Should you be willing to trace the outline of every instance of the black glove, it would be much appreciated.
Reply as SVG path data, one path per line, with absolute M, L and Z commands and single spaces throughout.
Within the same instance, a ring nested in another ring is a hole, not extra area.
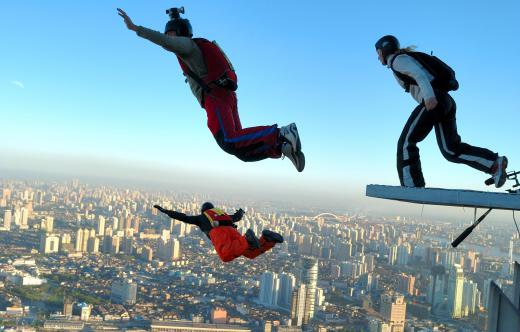
M 152 206 L 160 211 L 160 212 L 165 213 L 166 213 L 167 210 L 166 210 L 160 206 L 158 205 L 157 205 Z
M 240 209 L 235 212 L 234 217 L 234 221 L 237 222 L 235 221 L 240 221 L 243 217 L 245 213 L 245 211 L 244 210 L 240 208 Z
M 158 209 L 160 212 L 164 213 L 170 217 L 171 218 L 175 218 L 175 213 L 177 212 L 165 209 L 158 205 L 154 205 L 154 208 Z

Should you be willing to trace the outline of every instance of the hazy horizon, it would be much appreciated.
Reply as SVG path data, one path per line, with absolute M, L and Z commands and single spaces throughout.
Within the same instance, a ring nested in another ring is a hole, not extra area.
M 472 222 L 474 209 L 416 204 L 365 197 L 365 183 L 342 188 L 332 183 L 322 184 L 321 188 L 311 188 L 305 184 L 293 183 L 289 186 L 278 183 L 272 177 L 257 179 L 246 178 L 236 182 L 236 174 L 227 174 L 220 172 L 210 173 L 184 169 L 178 165 L 152 165 L 135 161 L 118 161 L 106 159 L 67 157 L 49 154 L 40 154 L 29 157 L 0 150 L 3 154 L 3 164 L 0 168 L 0 180 L 20 179 L 18 180 L 65 181 L 76 179 L 88 184 L 115 185 L 120 187 L 162 191 L 174 191 L 201 194 L 215 200 L 232 199 L 242 201 L 253 201 L 258 203 L 275 202 L 285 206 L 291 206 L 295 209 L 307 209 L 317 211 L 330 211 L 343 214 L 358 214 L 383 217 L 400 216 L 419 220 Z M 510 211 L 499 211 L 495 210 L 486 218 L 486 224 L 511 223 L 512 231 L 514 227 Z M 53 158 L 61 158 L 59 163 L 55 163 Z M 24 164 L 21 168 L 15 166 Z M 326 188 L 328 184 L 333 188 Z M 480 208 L 480 213 L 485 212 Z

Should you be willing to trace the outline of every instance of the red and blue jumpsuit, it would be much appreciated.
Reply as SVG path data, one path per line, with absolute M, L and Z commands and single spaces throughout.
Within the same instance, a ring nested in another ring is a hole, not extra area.
M 244 128 L 243 129 L 238 112 L 236 92 L 219 87 L 213 87 L 209 93 L 192 77 L 186 74 L 185 68 L 182 68 L 192 91 L 202 107 L 207 111 L 207 125 L 219 146 L 226 152 L 244 161 L 257 161 L 269 158 L 281 158 L 281 141 L 277 124 Z M 170 37 L 159 32 L 140 26 L 136 30 L 137 35 L 161 46 L 165 49 L 174 53 L 181 61 L 181 67 L 186 66 L 195 75 L 200 78 L 208 76 L 208 68 L 206 64 L 211 61 L 211 57 L 204 53 L 194 39 L 186 37 Z

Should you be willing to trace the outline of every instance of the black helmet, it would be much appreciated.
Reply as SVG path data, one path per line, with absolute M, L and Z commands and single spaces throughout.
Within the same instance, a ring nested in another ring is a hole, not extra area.
M 209 209 L 213 209 L 214 207 L 214 205 L 210 202 L 206 202 L 202 204 L 201 209 L 201 213 L 203 213 L 207 210 Z
M 184 7 L 178 8 L 172 8 L 165 11 L 170 16 L 170 20 L 166 24 L 164 33 L 171 31 L 175 31 L 178 36 L 189 37 L 191 38 L 193 36 L 192 27 L 188 19 L 180 18 L 180 13 L 184 13 Z
M 400 44 L 398 39 L 394 36 L 390 35 L 388 35 L 381 37 L 375 44 L 375 46 L 376 50 L 380 50 L 382 51 L 382 55 L 385 60 L 388 55 L 389 55 L 394 53 L 398 51 L 400 47 Z

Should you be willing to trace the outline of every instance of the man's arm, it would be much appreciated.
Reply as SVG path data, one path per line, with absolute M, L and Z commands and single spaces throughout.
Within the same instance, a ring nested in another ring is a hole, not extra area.
M 150 41 L 178 55 L 186 58 L 191 56 L 195 52 L 196 44 L 192 39 L 188 37 L 179 36 L 171 37 L 173 36 L 168 36 L 162 33 L 142 26 L 138 26 L 136 30 L 137 35 Z
M 186 223 L 195 225 L 199 226 L 200 222 L 199 220 L 199 216 L 187 216 L 186 214 L 171 210 L 169 210 L 165 209 L 158 205 L 154 205 L 154 208 L 158 209 L 161 212 L 169 216 L 170 218 L 178 220 Z

